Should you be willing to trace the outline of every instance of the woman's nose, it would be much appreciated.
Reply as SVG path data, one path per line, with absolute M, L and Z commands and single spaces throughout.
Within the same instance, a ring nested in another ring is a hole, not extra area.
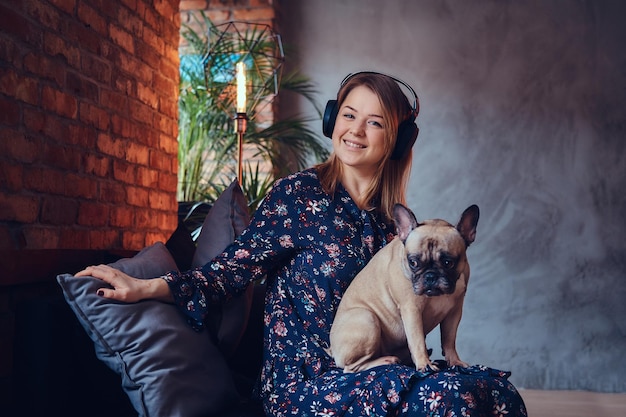
M 350 130 L 353 135 L 358 136 L 362 135 L 364 130 L 363 125 L 362 123 L 357 121 L 352 126 Z

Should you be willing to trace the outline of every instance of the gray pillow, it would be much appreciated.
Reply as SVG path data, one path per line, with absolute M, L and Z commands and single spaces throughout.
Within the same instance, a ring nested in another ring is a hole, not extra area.
M 239 184 L 236 179 L 222 193 L 212 206 L 203 223 L 201 231 L 197 241 L 197 247 L 192 260 L 192 268 L 204 265 L 222 252 L 249 224 L 250 218 L 247 201 Z M 212 307 L 212 313 L 209 320 L 212 320 L 212 326 L 215 330 L 218 346 L 223 354 L 227 356 L 232 355 L 237 347 L 246 328 L 250 313 L 254 288 L 251 284 L 242 295 Z
M 223 356 L 212 342 L 206 332 L 196 333 L 187 323 L 176 307 L 170 304 L 149 300 L 131 304 L 121 303 L 98 296 L 95 291 L 107 285 L 100 280 L 90 277 L 77 278 L 67 274 L 56 276 L 67 302 L 94 343 L 97 357 L 122 377 L 123 388 L 139 416 L 177 416 L 184 417 L 205 416 L 218 411 L 237 399 L 235 386 Z M 110 265 L 140 279 L 160 276 L 176 268 L 174 261 L 166 247 L 160 242 L 144 249 L 134 257 L 120 260 Z

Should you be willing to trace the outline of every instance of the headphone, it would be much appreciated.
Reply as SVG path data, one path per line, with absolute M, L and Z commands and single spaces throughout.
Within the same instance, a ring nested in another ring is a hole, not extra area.
M 419 130 L 415 120 L 419 112 L 419 99 L 413 88 L 404 81 L 388 75 L 371 71 L 360 72 L 348 74 L 341 83 L 340 89 L 344 86 L 349 79 L 359 74 L 376 74 L 385 76 L 408 89 L 414 98 L 411 114 L 408 119 L 401 122 L 398 127 L 398 131 L 395 146 L 390 158 L 392 160 L 400 160 L 405 156 L 414 144 L 418 136 Z M 338 100 L 328 100 L 323 117 L 323 134 L 327 137 L 331 139 L 339 109 Z

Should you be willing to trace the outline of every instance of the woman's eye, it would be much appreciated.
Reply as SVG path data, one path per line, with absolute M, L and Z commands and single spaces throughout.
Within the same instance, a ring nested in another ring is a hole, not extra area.
M 381 123 L 376 121 L 370 121 L 370 124 L 376 127 L 381 128 L 383 127 Z
M 345 118 L 350 119 L 354 119 L 354 116 L 351 114 L 347 113 L 342 116 Z

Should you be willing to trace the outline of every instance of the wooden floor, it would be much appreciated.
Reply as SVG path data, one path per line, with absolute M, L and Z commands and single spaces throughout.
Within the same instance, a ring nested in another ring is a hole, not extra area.
M 554 391 L 532 390 L 519 390 L 520 393 L 526 405 L 529 417 L 594 417 L 598 416 L 617 417 L 626 417 L 626 393 L 621 394 L 598 393 L 582 391 Z

